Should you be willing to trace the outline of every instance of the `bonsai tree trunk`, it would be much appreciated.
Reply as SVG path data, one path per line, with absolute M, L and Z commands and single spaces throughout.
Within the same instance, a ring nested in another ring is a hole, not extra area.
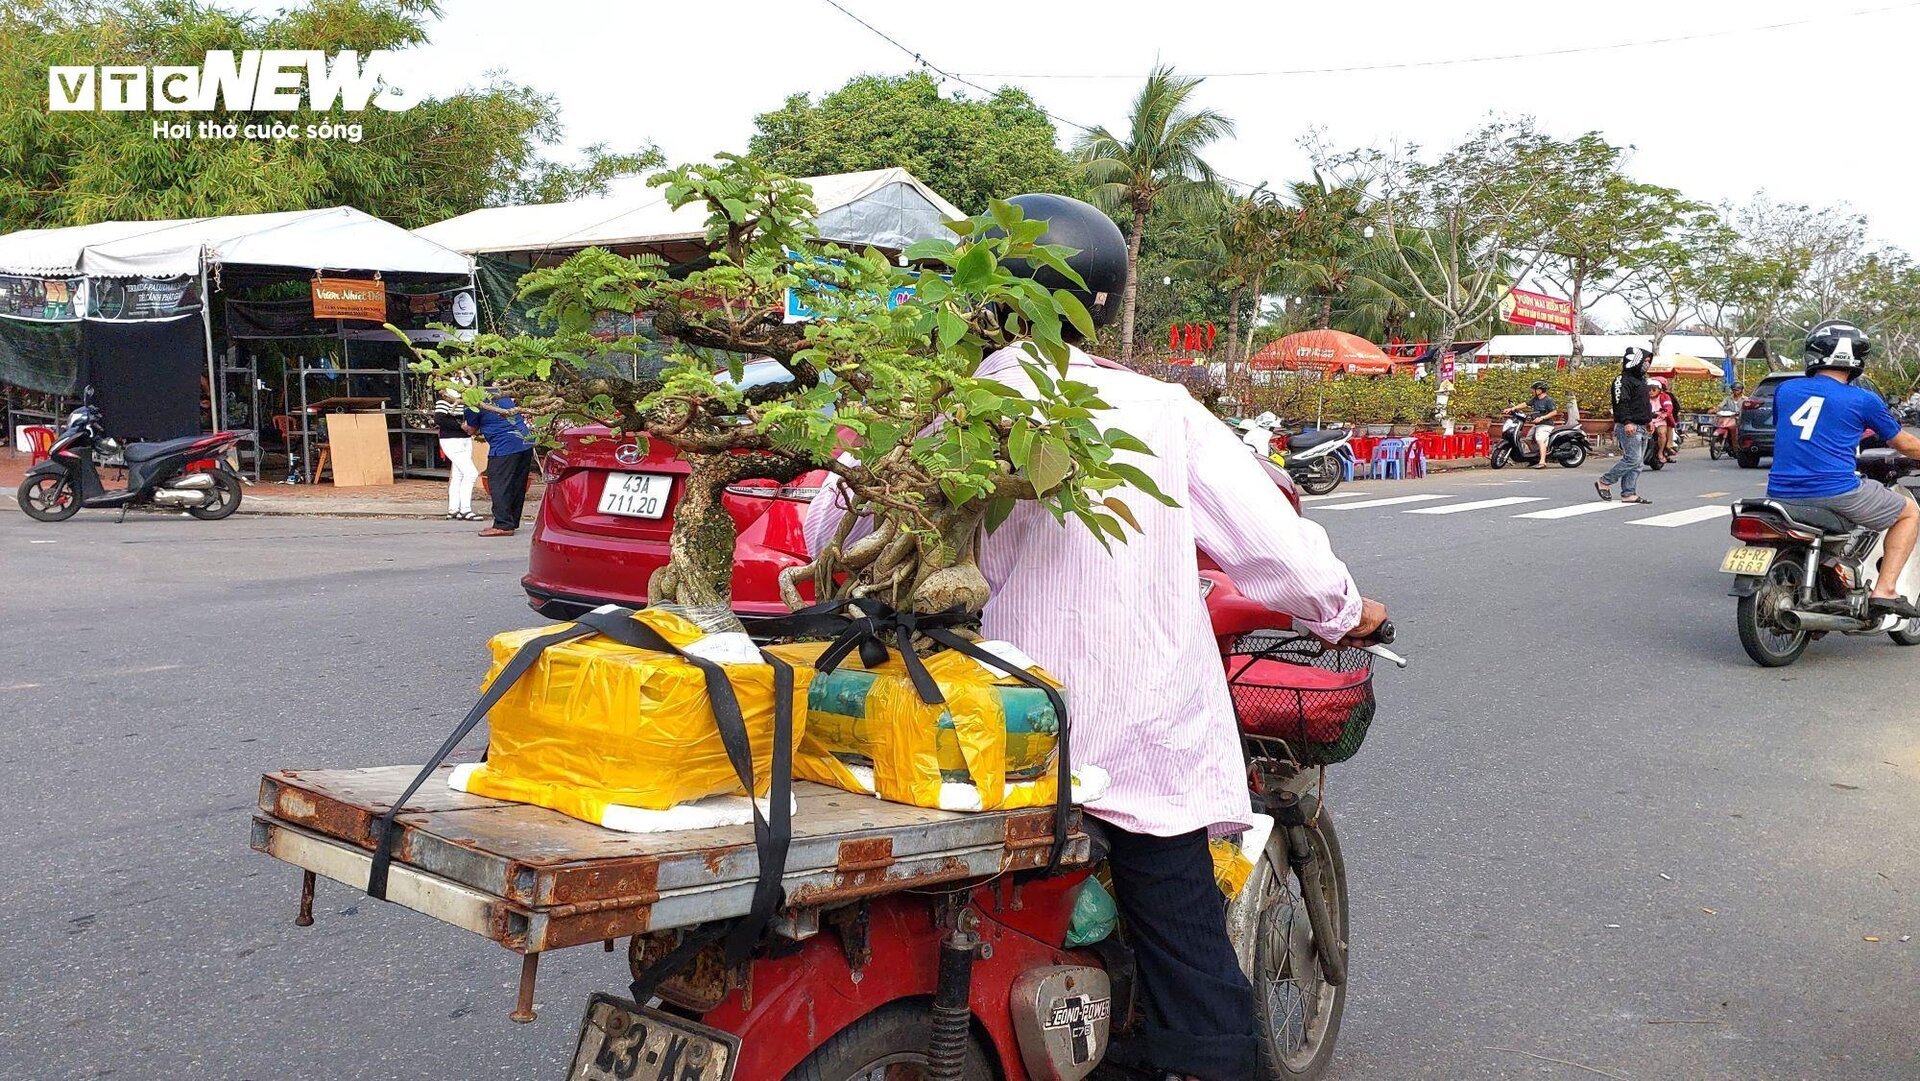
M 777 455 L 755 453 L 691 452 L 684 455 L 690 466 L 680 501 L 675 507 L 668 563 L 654 572 L 646 587 L 651 604 L 729 608 L 737 525 L 721 499 L 727 486 L 752 478 L 767 478 L 785 483 L 807 471 L 809 465 Z

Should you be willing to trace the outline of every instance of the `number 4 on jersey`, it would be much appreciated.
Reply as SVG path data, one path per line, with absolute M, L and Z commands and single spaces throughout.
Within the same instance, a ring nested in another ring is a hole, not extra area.
M 1790 422 L 1799 429 L 1801 441 L 1808 441 L 1812 439 L 1824 401 L 1822 397 L 1814 396 L 1807 399 L 1790 417 Z

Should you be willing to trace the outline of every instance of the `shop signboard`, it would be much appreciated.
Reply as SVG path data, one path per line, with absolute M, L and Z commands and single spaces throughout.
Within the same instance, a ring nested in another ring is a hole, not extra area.
M 37 321 L 68 322 L 80 320 L 84 314 L 86 289 L 82 278 L 45 278 L 16 275 L 0 275 L 0 317 Z
M 91 300 L 87 314 L 88 318 L 112 321 L 127 321 L 167 319 L 199 311 L 201 304 L 198 280 L 191 275 L 166 278 L 94 278 L 89 285 Z
M 1512 288 L 1500 301 L 1499 312 L 1502 319 L 1514 325 L 1547 328 L 1570 333 L 1574 327 L 1574 316 L 1571 302 L 1543 294 Z
M 318 319 L 349 319 L 385 322 L 387 318 L 386 291 L 382 281 L 318 277 L 312 280 L 311 294 L 314 317 Z

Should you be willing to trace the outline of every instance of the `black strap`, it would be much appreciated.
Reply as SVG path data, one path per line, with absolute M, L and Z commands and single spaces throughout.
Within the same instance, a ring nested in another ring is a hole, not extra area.
M 550 646 L 585 637 L 594 632 L 589 628 L 573 626 L 526 641 L 489 685 L 481 697 L 432 755 L 412 781 L 377 822 L 374 838 L 374 851 L 366 891 L 373 898 L 386 900 L 394 834 L 393 825 L 396 815 L 459 744 L 485 717 L 497 702 Z
M 608 605 L 581 615 L 573 627 L 528 641 L 515 655 L 381 821 L 367 893 L 384 900 L 391 849 L 389 840 L 393 815 L 548 646 L 598 633 L 629 647 L 671 654 L 701 670 L 722 743 L 734 772 L 748 796 L 752 813 L 759 875 L 749 916 L 730 922 L 726 950 L 730 964 L 744 960 L 784 900 L 783 876 L 791 838 L 792 703 L 795 680 L 792 666 L 763 650 L 760 657 L 774 672 L 774 726 L 769 797 L 771 815 L 763 815 L 753 796 L 755 786 L 751 742 L 736 693 L 721 664 L 688 654 L 645 623 L 635 621 L 634 610 Z M 657 965 L 656 985 L 706 943 L 687 949 L 695 935 L 691 933 Z
M 1058 869 L 1069 843 L 1072 783 L 1069 717 L 1064 699 L 1054 686 L 953 632 L 955 628 L 973 625 L 978 619 L 959 608 L 933 614 L 899 611 L 871 599 L 829 601 L 754 624 L 755 633 L 764 637 L 834 637 L 834 641 L 816 661 L 816 669 L 829 674 L 857 647 L 863 663 L 870 669 L 884 663 L 888 647 L 897 650 L 920 699 L 931 706 L 945 703 L 944 695 L 911 644 L 917 633 L 1042 691 L 1058 719 L 1059 780 L 1055 806 L 1054 843 L 1046 869 L 1049 874 Z

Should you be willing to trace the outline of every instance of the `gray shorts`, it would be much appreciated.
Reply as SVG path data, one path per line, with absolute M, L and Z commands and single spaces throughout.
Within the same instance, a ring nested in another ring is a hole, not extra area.
M 1890 528 L 1913 501 L 1902 488 L 1890 487 L 1874 481 L 1863 481 L 1854 491 L 1837 496 L 1790 500 L 1785 502 L 1821 508 L 1831 512 L 1861 528 L 1882 531 Z

